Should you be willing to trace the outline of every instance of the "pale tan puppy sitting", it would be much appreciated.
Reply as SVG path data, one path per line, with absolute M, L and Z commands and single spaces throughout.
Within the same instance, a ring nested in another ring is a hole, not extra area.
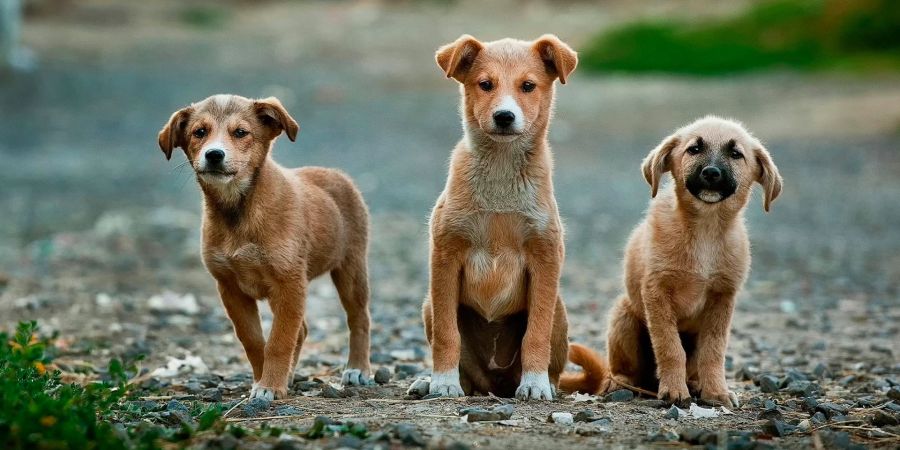
M 573 345 L 570 358 L 585 368 L 583 375 L 566 377 L 560 385 L 566 390 L 588 392 L 615 389 L 618 382 L 657 391 L 660 399 L 679 402 L 690 398 L 692 389 L 702 400 L 737 406 L 737 397 L 727 389 L 724 362 L 736 296 L 746 279 L 750 265 L 750 250 L 743 212 L 750 198 L 753 182 L 763 185 L 765 211 L 782 191 L 782 179 L 767 150 L 737 122 L 709 116 L 680 129 L 666 139 L 644 159 L 642 170 L 654 196 L 644 220 L 632 233 L 625 252 L 625 293 L 610 313 L 607 343 L 609 367 L 594 353 L 581 346 Z M 656 194 L 665 172 L 671 172 L 673 181 Z
M 234 95 L 216 95 L 175 112 L 159 134 L 159 144 L 168 160 L 174 148 L 181 147 L 195 172 L 204 198 L 202 233 L 204 263 L 217 282 L 220 296 L 253 369 L 254 383 L 250 398 L 285 398 L 306 335 L 305 304 L 309 280 L 329 272 L 346 313 L 350 332 L 349 362 L 341 380 L 345 384 L 366 384 L 369 372 L 369 299 L 367 271 L 368 212 L 361 195 L 350 179 L 340 171 L 316 167 L 287 169 L 275 162 L 270 154 L 273 141 L 284 131 L 293 142 L 300 127 L 276 98 L 254 100 Z M 272 329 L 267 342 L 263 336 L 256 302 L 267 298 L 273 313 Z
M 436 51 L 436 61 L 445 74 L 460 83 L 463 137 L 453 150 L 447 183 L 434 208 L 431 219 L 430 294 L 423 304 L 423 319 L 434 362 L 430 393 L 451 396 L 479 393 L 530 399 L 551 399 L 567 357 L 567 314 L 557 290 L 564 257 L 563 232 L 553 192 L 551 155 L 547 137 L 553 106 L 555 80 L 565 83 L 577 63 L 576 52 L 551 34 L 530 42 L 508 39 L 485 43 L 466 35 Z

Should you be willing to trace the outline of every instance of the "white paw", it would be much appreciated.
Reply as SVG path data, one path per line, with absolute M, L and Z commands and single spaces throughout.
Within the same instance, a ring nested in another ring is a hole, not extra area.
M 523 374 L 521 382 L 515 393 L 516 397 L 521 400 L 553 400 L 554 397 L 553 392 L 554 390 L 550 383 L 548 373 L 546 372 L 527 372 Z
M 433 372 L 429 388 L 429 394 L 438 394 L 447 397 L 461 397 L 465 395 L 460 385 L 458 368 L 444 372 Z
M 342 375 L 341 384 L 344 386 L 364 386 L 369 384 L 369 379 L 367 374 L 360 369 L 348 368 L 343 371 Z
M 264 399 L 268 401 L 273 401 L 275 398 L 275 391 L 276 390 L 258 386 L 258 383 L 253 383 L 249 396 L 249 400 L 260 398 Z

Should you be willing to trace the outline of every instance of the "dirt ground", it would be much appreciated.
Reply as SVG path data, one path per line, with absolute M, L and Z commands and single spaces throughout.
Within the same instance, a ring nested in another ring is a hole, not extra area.
M 37 71 L 0 78 L 0 217 L 0 327 L 8 329 L 18 320 L 38 319 L 46 332 L 58 332 L 62 366 L 87 371 L 115 356 L 146 354 L 144 366 L 151 373 L 173 358 L 200 357 L 202 366 L 148 376 L 145 384 L 158 406 L 221 394 L 231 410 L 227 419 L 245 426 L 308 427 L 316 416 L 364 423 L 377 438 L 357 442 L 348 436 L 291 442 L 313 448 L 420 445 L 436 448 L 571 448 L 718 445 L 722 448 L 845 448 L 857 445 L 897 448 L 900 443 L 900 361 L 897 350 L 900 306 L 900 76 L 776 72 L 706 79 L 578 73 L 559 90 L 551 137 L 556 163 L 556 194 L 567 229 L 567 258 L 561 289 L 569 311 L 571 340 L 604 349 L 605 314 L 621 290 L 620 256 L 628 231 L 639 221 L 650 195 L 637 167 L 646 152 L 673 129 L 707 112 L 738 118 L 765 141 L 785 179 L 785 193 L 765 215 L 757 194 L 746 214 L 753 247 L 753 272 L 739 299 L 728 356 L 729 382 L 744 406 L 711 418 L 668 417 L 672 410 L 647 398 L 618 402 L 586 397 L 527 403 L 495 398 L 413 400 L 404 394 L 411 381 L 431 367 L 418 310 L 427 286 L 427 216 L 444 183 L 448 153 L 460 135 L 457 89 L 433 64 L 433 49 L 465 32 L 484 39 L 557 33 L 576 48 L 597 31 L 631 17 L 678 14 L 721 15 L 734 7 L 712 2 L 663 2 L 642 9 L 629 2 L 273 2 L 199 3 L 196 11 L 175 2 L 114 2 L 93 0 L 66 3 L 62 10 L 39 8 L 26 21 L 24 41 L 40 58 Z M 274 156 L 284 164 L 339 166 L 357 179 L 373 214 L 370 259 L 373 367 L 386 369 L 387 384 L 334 391 L 347 350 L 343 312 L 329 280 L 315 281 L 308 300 L 309 334 L 291 398 L 260 407 L 238 403 L 249 387 L 249 369 L 199 258 L 199 192 L 180 156 L 167 163 L 156 146 L 156 133 L 174 109 L 217 92 L 278 96 L 302 125 L 297 143 L 279 140 Z M 461 407 L 513 405 L 509 421 L 465 423 Z M 550 413 L 589 410 L 594 420 L 569 425 L 547 422 Z M 267 448 L 274 440 L 249 437 L 240 442 L 248 448 Z

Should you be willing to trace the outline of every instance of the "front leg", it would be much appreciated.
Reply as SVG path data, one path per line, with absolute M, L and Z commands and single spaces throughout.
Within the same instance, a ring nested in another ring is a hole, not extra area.
M 265 340 L 263 334 L 258 309 L 257 300 L 243 293 L 233 281 L 226 279 L 218 280 L 217 287 L 227 314 L 232 323 L 235 333 L 242 345 L 246 355 L 251 364 L 253 374 L 254 386 L 259 380 L 263 373 Z
M 459 289 L 461 269 L 461 260 L 458 253 L 458 247 L 446 242 L 434 242 L 431 256 L 430 311 L 425 310 L 424 314 L 431 314 L 430 341 L 432 347 L 433 369 L 429 393 L 452 397 L 460 397 L 465 395 L 460 384 L 459 366 L 461 350 L 461 339 L 458 327 L 457 318 L 459 303 Z
M 729 337 L 736 292 L 732 288 L 721 291 L 711 291 L 707 293 L 707 307 L 703 314 L 706 319 L 704 328 L 699 329 L 696 352 L 696 361 L 701 399 L 731 407 L 740 406 L 736 395 L 728 390 L 724 368 L 726 351 Z
M 561 262 L 561 244 L 553 239 L 543 239 L 529 244 L 526 249 L 528 280 L 528 315 L 527 328 L 523 338 L 521 350 L 522 360 L 522 378 L 516 392 L 516 397 L 523 400 L 534 399 L 553 400 L 555 387 L 551 385 L 548 372 L 551 360 L 551 342 L 558 291 Z
M 658 398 L 664 400 L 672 402 L 680 402 L 690 399 L 690 394 L 686 382 L 686 355 L 679 336 L 677 318 L 672 307 L 677 292 L 670 284 L 663 280 L 648 280 L 641 293 L 647 322 L 647 326 L 657 366 L 657 375 L 659 379 Z
M 270 400 L 286 397 L 289 379 L 292 375 L 293 359 L 298 351 L 297 346 L 301 345 L 298 339 L 304 326 L 304 318 L 307 280 L 303 279 L 297 279 L 289 281 L 280 281 L 270 292 L 269 302 L 273 315 L 273 322 L 269 337 L 265 347 L 265 363 L 262 375 L 254 392 L 251 397 L 261 397 Z

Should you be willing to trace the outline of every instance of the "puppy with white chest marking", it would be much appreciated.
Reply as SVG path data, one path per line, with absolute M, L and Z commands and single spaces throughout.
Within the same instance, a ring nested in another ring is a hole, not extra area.
M 608 363 L 587 348 L 573 343 L 570 350 L 570 359 L 585 368 L 582 374 L 565 374 L 560 384 L 567 391 L 593 392 L 614 389 L 620 386 L 634 386 L 657 391 L 660 399 L 678 402 L 689 399 L 692 391 L 707 401 L 736 407 L 738 398 L 727 387 L 724 369 L 725 355 L 736 297 L 750 269 L 750 249 L 743 214 L 755 182 L 763 186 L 765 211 L 782 191 L 782 179 L 767 150 L 737 122 L 708 116 L 676 131 L 651 152 L 643 162 L 642 170 L 654 197 L 643 221 L 632 233 L 625 252 L 625 294 L 610 312 L 607 341 Z M 673 181 L 657 196 L 661 178 L 670 171 Z
M 369 297 L 367 272 L 368 212 L 361 195 L 350 179 L 338 170 L 315 167 L 287 169 L 276 163 L 270 155 L 273 141 L 283 132 L 293 141 L 300 127 L 276 98 L 255 100 L 233 95 L 216 95 L 175 112 L 159 134 L 159 145 L 168 160 L 175 148 L 182 148 L 197 177 L 204 199 L 202 234 L 204 263 L 217 282 L 221 299 L 252 367 L 254 383 L 250 398 L 285 398 L 307 332 L 305 304 L 308 281 L 329 272 L 346 313 L 350 334 L 349 362 L 342 378 L 343 384 L 366 384 L 369 373 Z M 274 316 L 268 341 L 263 336 L 257 304 L 267 298 Z
M 431 267 L 430 292 L 423 305 L 423 320 L 435 363 L 429 392 L 449 396 L 486 393 L 523 399 L 552 399 L 567 356 L 567 315 L 557 289 L 564 256 L 563 231 L 553 192 L 551 155 L 547 135 L 552 114 L 555 80 L 565 83 L 578 62 L 576 53 L 556 37 L 548 34 L 532 42 L 508 39 L 483 44 L 468 34 L 436 51 L 436 61 L 445 74 L 460 83 L 464 136 L 453 151 L 447 183 L 434 208 L 430 223 Z

